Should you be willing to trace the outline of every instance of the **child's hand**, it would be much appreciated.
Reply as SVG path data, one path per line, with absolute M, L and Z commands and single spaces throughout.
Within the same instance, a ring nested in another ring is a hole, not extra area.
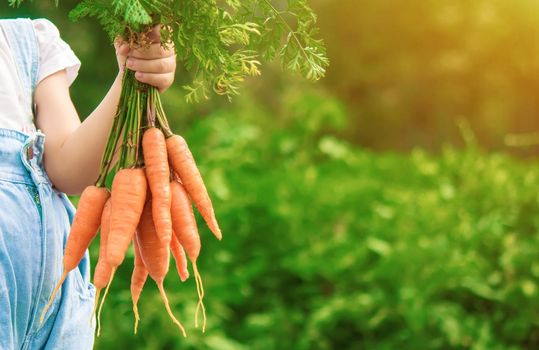
M 116 50 L 116 54 L 121 74 L 123 72 L 124 64 L 127 59 L 127 68 L 136 72 L 135 76 L 138 81 L 154 86 L 162 93 L 171 86 L 174 80 L 174 76 L 176 65 L 176 57 L 173 44 L 169 44 L 168 49 L 164 49 L 160 43 L 160 39 L 159 26 L 155 26 L 148 36 L 152 43 L 149 47 L 142 49 L 130 49 L 128 45 L 120 39 L 116 40 L 114 44 Z

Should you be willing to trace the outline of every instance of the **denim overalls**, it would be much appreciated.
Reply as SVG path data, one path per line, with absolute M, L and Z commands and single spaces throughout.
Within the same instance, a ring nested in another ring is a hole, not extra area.
M 41 132 L 27 134 L 14 130 L 0 128 L 0 349 L 89 349 L 93 347 L 95 322 L 90 320 L 96 289 L 90 282 L 90 268 L 88 251 L 77 268 L 71 271 L 41 324 L 39 317 L 62 273 L 63 250 L 75 210 L 66 195 L 54 189 L 44 170 L 42 162 L 45 137 Z M 16 60 L 22 84 L 30 94 L 34 90 L 37 77 L 39 57 L 37 43 L 31 21 L 26 19 L 0 21 Z

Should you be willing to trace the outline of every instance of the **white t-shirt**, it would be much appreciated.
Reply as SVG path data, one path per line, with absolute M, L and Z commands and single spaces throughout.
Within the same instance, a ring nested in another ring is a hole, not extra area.
M 0 128 L 14 129 L 25 132 L 35 131 L 35 125 L 33 120 L 32 107 L 25 99 L 22 85 L 18 77 L 17 66 L 13 53 L 10 49 L 4 33 L 0 29 Z M 61 70 L 66 69 L 69 86 L 75 80 L 81 64 L 79 60 L 66 42 L 61 39 L 59 31 L 53 23 L 46 19 L 37 19 L 32 21 L 38 43 L 39 55 L 39 67 L 37 84 L 50 75 Z

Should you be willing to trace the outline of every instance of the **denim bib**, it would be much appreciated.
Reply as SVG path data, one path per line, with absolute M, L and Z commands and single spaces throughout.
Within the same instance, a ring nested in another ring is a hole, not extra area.
M 94 323 L 91 318 L 96 288 L 90 283 L 90 265 L 87 251 L 77 268 L 71 271 L 41 323 L 39 317 L 62 273 L 63 251 L 74 215 L 75 209 L 65 194 L 56 190 L 51 183 L 43 167 L 43 156 L 45 135 L 39 131 L 29 134 L 14 130 L 0 128 L 0 349 L 91 349 L 94 341 Z M 16 60 L 22 85 L 26 90 L 27 95 L 31 96 L 34 89 L 38 70 L 38 48 L 31 20 L 26 19 L 0 21 Z

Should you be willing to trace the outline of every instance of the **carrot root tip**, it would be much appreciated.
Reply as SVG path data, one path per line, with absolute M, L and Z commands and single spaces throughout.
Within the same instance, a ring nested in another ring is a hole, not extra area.
M 222 240 L 222 234 L 221 230 L 217 227 L 213 232 L 217 239 L 220 241 Z
M 137 302 L 134 301 L 133 304 L 133 310 L 135 317 L 134 332 L 135 336 L 137 333 L 138 325 L 140 318 L 139 319 L 139 314 L 138 309 Z
M 189 273 L 186 269 L 180 276 L 180 278 L 181 282 L 185 282 L 189 277 Z
M 184 337 L 186 337 L 186 333 L 184 328 L 180 321 L 178 321 L 171 311 L 167 296 L 166 295 L 165 291 L 164 290 L 163 283 L 162 281 L 159 283 L 157 283 L 160 293 L 162 299 L 165 305 L 167 312 L 173 321 L 180 329 Z
M 100 320 L 101 318 L 101 314 L 104 303 L 105 300 L 109 290 L 109 288 L 114 277 L 115 271 L 116 273 L 116 268 L 113 268 L 111 274 L 109 281 L 105 290 L 105 292 L 101 301 L 98 312 L 97 319 L 97 323 L 98 327 L 97 330 L 97 334 L 98 338 L 100 336 L 101 324 Z
M 199 299 L 196 310 L 195 317 L 195 327 L 199 328 L 198 327 L 199 312 L 202 308 L 203 317 L 203 321 L 202 332 L 204 333 L 205 332 L 206 324 L 206 314 L 205 307 L 203 303 L 204 291 L 201 277 L 195 262 L 192 262 L 197 292 Z
M 43 323 L 44 317 L 47 311 L 50 307 L 59 289 L 67 277 L 68 271 L 64 271 L 61 277 L 61 278 L 55 287 L 51 296 L 48 302 L 45 306 L 40 316 L 40 324 L 42 324 Z
M 90 325 L 94 324 L 93 323 L 94 317 L 96 314 L 97 309 L 100 295 L 102 289 L 101 288 L 97 288 L 95 298 L 94 305 L 91 316 L 90 317 Z

